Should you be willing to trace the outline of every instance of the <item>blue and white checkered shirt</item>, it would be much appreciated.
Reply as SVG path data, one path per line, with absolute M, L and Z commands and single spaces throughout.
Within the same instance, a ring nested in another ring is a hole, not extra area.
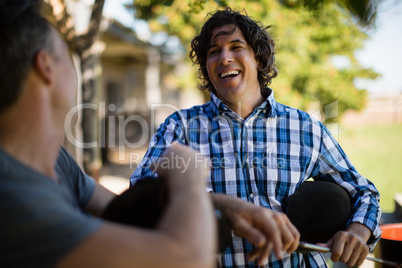
M 278 211 L 286 212 L 285 199 L 294 193 L 299 185 L 310 178 L 335 182 L 347 190 L 352 198 L 355 210 L 349 222 L 359 222 L 368 227 L 373 234 L 369 241 L 371 249 L 379 239 L 381 232 L 378 225 L 381 214 L 379 206 L 379 194 L 373 184 L 357 172 L 339 145 L 324 125 L 303 111 L 291 108 L 276 102 L 272 90 L 266 101 L 258 107 L 254 111 L 247 119 L 243 119 L 229 108 L 212 93 L 210 103 L 175 112 L 160 126 L 151 141 L 148 151 L 131 177 L 131 183 L 144 176 L 154 175 L 148 167 L 162 155 L 166 148 L 174 141 L 191 146 L 210 160 L 211 168 L 208 186 L 214 193 L 222 193 L 243 199 L 249 202 Z M 234 237 L 232 246 L 220 255 L 219 262 L 222 267 L 257 267 L 257 264 L 247 262 L 247 253 L 252 250 L 252 245 L 242 238 Z M 279 260 L 272 254 L 263 267 L 326 267 L 324 259 L 320 253 L 308 253 L 307 257 L 295 252 Z

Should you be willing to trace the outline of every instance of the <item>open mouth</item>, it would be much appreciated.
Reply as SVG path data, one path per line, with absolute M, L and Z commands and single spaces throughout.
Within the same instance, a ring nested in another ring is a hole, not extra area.
M 229 79 L 237 76 L 241 73 L 240 72 L 239 70 L 231 70 L 233 71 L 229 71 L 221 73 L 218 75 L 223 79 Z

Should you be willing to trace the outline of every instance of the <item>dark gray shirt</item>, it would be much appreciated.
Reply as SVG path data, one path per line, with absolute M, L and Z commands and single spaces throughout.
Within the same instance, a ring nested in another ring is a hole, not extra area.
M 71 156 L 67 153 L 65 149 L 61 148 L 57 161 L 56 167 L 59 183 L 56 182 L 28 167 L 18 161 L 0 149 L 0 267 L 53 267 L 64 256 L 77 246 L 101 225 L 102 221 L 85 213 L 83 209 L 93 194 L 96 185 L 93 179 L 84 174 Z

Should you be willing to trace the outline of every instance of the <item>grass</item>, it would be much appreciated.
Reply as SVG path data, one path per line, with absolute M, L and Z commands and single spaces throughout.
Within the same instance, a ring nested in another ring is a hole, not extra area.
M 394 197 L 396 193 L 402 193 L 402 124 L 396 125 L 376 126 L 354 127 L 340 127 L 339 131 L 338 140 L 340 144 L 360 174 L 364 176 L 374 183 L 381 195 L 380 205 L 383 211 L 388 213 L 394 211 L 395 206 Z

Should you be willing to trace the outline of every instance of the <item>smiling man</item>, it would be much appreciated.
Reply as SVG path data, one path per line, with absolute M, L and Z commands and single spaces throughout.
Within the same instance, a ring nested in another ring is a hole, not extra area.
M 206 68 L 211 82 L 214 87 L 216 96 L 220 99 L 232 110 L 236 112 L 243 118 L 247 118 L 257 106 L 264 102 L 264 99 L 260 93 L 260 86 L 257 78 L 258 74 L 258 69 L 261 64 L 257 61 L 252 47 L 248 44 L 239 28 L 234 25 L 229 24 L 214 29 L 211 34 L 211 43 L 207 52 Z
M 224 194 L 242 199 L 271 211 L 287 212 L 287 200 L 301 184 L 310 178 L 317 180 L 328 181 L 341 185 L 350 195 L 354 208 L 345 230 L 339 230 L 325 246 L 332 248 L 332 260 L 346 263 L 350 266 L 360 265 L 381 234 L 378 223 L 381 215 L 379 204 L 379 194 L 373 184 L 357 172 L 339 145 L 322 123 L 302 111 L 288 107 L 275 101 L 273 90 L 267 86 L 276 75 L 274 42 L 263 25 L 240 13 L 228 8 L 212 14 L 203 26 L 200 34 L 192 40 L 190 58 L 199 66 L 202 82 L 201 89 L 210 91 L 211 99 L 209 103 L 176 112 L 167 118 L 152 139 L 150 146 L 143 160 L 133 174 L 131 180 L 133 184 L 141 177 L 154 174 L 150 167 L 172 143 L 177 141 L 190 146 L 209 159 L 211 170 L 209 175 L 208 186 L 214 197 Z M 258 263 L 254 262 L 258 246 L 234 235 L 232 245 L 219 258 L 220 267 L 256 267 L 260 264 L 264 267 L 326 267 L 323 256 L 317 252 L 305 254 L 295 252 L 292 243 L 298 239 L 297 233 L 293 231 L 289 221 L 284 221 L 280 228 L 283 235 L 285 252 L 281 259 L 277 254 L 266 255 L 259 255 Z M 256 225 L 262 221 L 257 218 Z

